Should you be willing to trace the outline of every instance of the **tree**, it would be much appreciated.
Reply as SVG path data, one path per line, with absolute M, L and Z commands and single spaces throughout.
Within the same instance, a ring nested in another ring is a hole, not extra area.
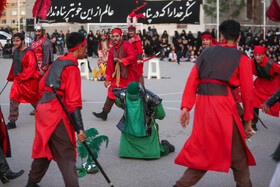
M 245 6 L 245 0 L 220 0 L 220 16 L 229 16 L 229 19 L 235 18 L 240 15 L 240 14 L 242 10 Z M 216 18 L 217 13 L 216 9 L 217 10 L 216 4 L 217 0 L 206 0 L 206 1 L 203 6 L 203 8 L 205 12 L 206 15 L 212 17 L 212 18 Z

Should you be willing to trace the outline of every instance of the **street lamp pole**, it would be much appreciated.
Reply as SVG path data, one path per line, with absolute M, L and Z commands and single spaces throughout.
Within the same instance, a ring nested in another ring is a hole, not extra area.
M 216 28 L 217 32 L 217 40 L 218 42 L 220 37 L 219 36 L 219 23 L 220 25 L 219 21 L 220 23 L 219 16 L 219 0 L 217 0 L 217 6 L 216 4 L 217 10 L 217 30 Z

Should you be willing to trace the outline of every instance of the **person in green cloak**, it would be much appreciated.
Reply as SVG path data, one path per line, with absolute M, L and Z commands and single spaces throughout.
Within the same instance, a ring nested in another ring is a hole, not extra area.
M 158 125 L 155 120 L 156 119 L 162 120 L 165 116 L 165 112 L 161 103 L 162 99 L 157 96 L 148 90 L 143 88 L 142 85 L 137 82 L 131 82 L 126 89 L 113 89 L 113 91 L 116 96 L 116 104 L 124 110 L 124 114 L 117 126 L 121 130 L 121 134 L 119 152 L 120 157 L 138 158 L 145 159 L 154 159 L 162 157 L 167 155 L 171 152 L 175 152 L 175 147 L 166 140 L 162 140 L 160 143 L 159 134 L 159 129 Z

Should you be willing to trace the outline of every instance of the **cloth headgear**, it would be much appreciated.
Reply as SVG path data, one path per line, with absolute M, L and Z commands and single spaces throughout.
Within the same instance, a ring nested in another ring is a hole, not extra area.
M 208 39 L 212 39 L 212 36 L 209 34 L 205 34 L 201 36 L 201 38 L 202 40 L 208 38 Z
M 43 30 L 43 27 L 41 23 L 37 23 L 34 25 L 34 29 L 37 30 Z
M 69 52 L 77 50 L 78 48 L 84 45 L 87 41 L 86 38 L 83 42 L 75 47 L 68 49 Z
M 131 25 L 131 26 L 128 27 L 128 30 L 134 30 L 135 32 L 136 28 L 135 27 Z
M 114 28 L 111 33 L 113 36 L 114 33 L 118 33 L 118 34 L 122 35 L 122 33 L 121 29 L 117 28 Z
M 132 82 L 127 86 L 127 90 L 128 94 L 133 95 L 137 95 L 139 93 L 138 82 Z
M 265 54 L 266 50 L 266 48 L 262 46 L 254 46 L 254 54 Z

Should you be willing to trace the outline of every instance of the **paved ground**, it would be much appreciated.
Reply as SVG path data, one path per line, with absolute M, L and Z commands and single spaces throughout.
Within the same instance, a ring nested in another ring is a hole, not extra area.
M 100 112 L 106 97 L 106 90 L 103 85 L 103 82 L 98 82 L 82 79 L 82 88 L 83 108 L 82 112 L 85 128 L 95 127 L 100 133 L 108 136 L 110 141 L 108 148 L 102 147 L 99 157 L 99 161 L 103 168 L 106 172 L 110 179 L 116 187 L 171 187 L 175 182 L 183 173 L 186 168 L 174 164 L 174 160 L 185 142 L 191 133 L 192 127 L 192 120 L 190 126 L 186 129 L 182 129 L 179 120 L 180 111 L 179 111 L 182 94 L 186 81 L 193 64 L 191 63 L 181 63 L 181 65 L 174 63 L 161 61 L 161 73 L 164 78 L 160 80 L 152 79 L 151 80 L 145 79 L 146 87 L 163 98 L 163 104 L 166 111 L 166 118 L 159 122 L 160 130 L 160 138 L 169 140 L 176 148 L 175 152 L 163 158 L 155 160 L 124 159 L 118 157 L 118 152 L 120 136 L 120 132 L 115 126 L 122 115 L 122 111 L 114 106 L 106 122 L 95 119 L 91 112 L 95 111 Z M 276 165 L 270 156 L 273 152 L 279 142 L 280 126 L 277 118 L 262 114 L 261 112 L 260 116 L 269 128 L 268 131 L 258 124 L 259 130 L 248 145 L 256 159 L 257 166 L 250 168 L 253 186 L 260 187 L 268 186 Z M 8 159 L 11 169 L 15 171 L 23 168 L 25 172 L 23 176 L 5 185 L 11 187 L 25 186 L 28 178 L 28 173 L 31 163 L 31 154 L 34 135 L 34 117 L 29 114 L 33 107 L 28 104 L 20 104 L 20 116 L 17 122 L 18 128 L 9 131 L 12 149 L 12 158 Z M 234 180 L 231 171 L 228 173 L 212 172 L 208 172 L 197 185 L 202 187 L 206 186 L 208 187 L 225 186 L 223 187 L 235 186 Z M 46 175 L 41 182 L 40 185 L 44 187 L 57 187 L 64 186 L 63 180 L 55 162 L 52 163 Z M 100 172 L 94 175 L 88 175 L 83 178 L 79 179 L 80 186 L 87 187 L 93 186 L 98 187 L 106 187 L 108 185 Z M 12 61 L 0 58 L 0 89 L 2 89 L 6 82 L 6 78 Z M 5 119 L 7 123 L 9 104 L 9 93 L 11 84 L 10 82 L 6 89 L 0 97 L 0 102 Z M 91 66 L 96 67 L 96 59 L 90 59 Z M 144 75 L 147 75 L 148 65 L 145 64 L 144 71 Z M 78 157 L 78 166 L 81 162 Z

